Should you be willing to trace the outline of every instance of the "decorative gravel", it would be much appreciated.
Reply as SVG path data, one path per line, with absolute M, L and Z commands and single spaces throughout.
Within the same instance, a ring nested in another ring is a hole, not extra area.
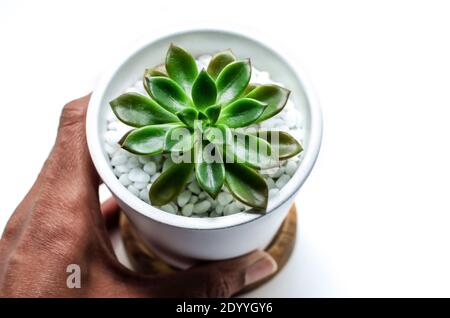
M 130 130 L 130 127 L 120 122 L 108 106 L 109 112 L 107 118 L 107 130 L 104 135 L 104 148 L 108 155 L 112 169 L 122 185 L 127 188 L 130 192 L 142 200 L 150 204 L 148 195 L 151 185 L 161 173 L 170 167 L 173 163 L 167 155 L 145 156 L 134 155 L 120 148 L 118 142 L 125 133 Z M 184 190 L 176 200 L 159 208 L 169 213 L 193 217 L 216 217 L 229 215 L 249 210 L 249 207 L 234 199 L 225 186 L 214 200 L 199 187 L 193 175 Z M 289 132 L 295 138 L 303 144 L 304 133 L 303 126 L 303 118 L 292 101 L 289 99 L 284 109 L 277 115 L 259 124 L 251 126 L 266 130 L 277 130 Z M 269 200 L 280 194 L 281 189 L 285 186 L 296 171 L 301 161 L 302 154 L 282 162 L 279 167 L 277 167 L 261 171 L 269 187 Z M 251 83 L 283 85 L 272 80 L 267 72 L 257 70 L 253 66 L 252 71 Z M 142 79 L 138 81 L 124 92 L 135 92 L 148 96 L 142 84 Z M 198 69 L 207 68 L 211 55 L 202 55 L 197 59 Z

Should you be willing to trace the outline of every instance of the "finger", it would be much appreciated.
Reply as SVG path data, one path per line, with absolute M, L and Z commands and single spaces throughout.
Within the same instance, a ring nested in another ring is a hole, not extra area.
M 101 211 L 104 218 L 107 229 L 111 229 L 117 226 L 118 224 L 119 217 L 119 213 L 120 209 L 114 197 L 112 197 L 103 202 L 101 206 Z
M 61 113 L 57 136 L 55 144 L 45 165 L 42 172 L 46 175 L 50 174 L 52 175 L 65 176 L 59 180 L 70 182 L 81 178 L 86 182 L 95 184 L 98 187 L 99 180 L 92 163 L 89 154 L 86 140 L 85 127 L 86 116 L 90 94 L 70 102 L 65 105 Z
M 153 286 L 152 289 L 154 296 L 161 297 L 229 297 L 239 292 L 249 285 L 266 278 L 275 273 L 277 269 L 277 265 L 274 259 L 267 253 L 263 251 L 256 251 L 241 257 L 225 261 L 211 263 L 185 271 L 172 274 L 159 278 L 152 282 Z

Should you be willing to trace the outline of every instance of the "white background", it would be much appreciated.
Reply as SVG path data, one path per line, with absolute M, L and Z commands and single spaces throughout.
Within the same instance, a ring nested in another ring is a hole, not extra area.
M 54 140 L 60 109 L 68 101 L 92 90 L 102 71 L 132 44 L 153 30 L 168 27 L 203 23 L 210 26 L 216 24 L 250 28 L 293 49 L 312 80 L 320 99 L 324 114 L 324 134 L 322 150 L 315 168 L 298 196 L 300 231 L 295 251 L 288 265 L 273 281 L 254 292 L 250 296 L 450 296 L 450 5 L 444 1 L 241 1 L 79 1 L 1 1 L 0 5 L 0 129 L 2 144 L 0 159 L 0 230 L 33 182 Z

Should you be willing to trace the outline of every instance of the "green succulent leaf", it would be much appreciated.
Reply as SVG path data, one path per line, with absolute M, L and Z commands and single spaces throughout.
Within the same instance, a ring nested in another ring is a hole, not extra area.
M 199 113 L 193 108 L 186 108 L 176 113 L 176 114 L 179 119 L 187 126 L 193 128 L 195 120 L 197 120 L 198 116 Z
M 159 76 L 168 77 L 167 73 L 164 63 L 153 68 L 149 68 L 145 70 L 143 78 L 143 84 L 145 89 L 150 96 L 152 96 L 151 92 L 147 84 L 147 80 L 145 79 L 152 77 Z
M 205 130 L 205 137 L 211 142 L 217 145 L 223 145 L 229 143 L 231 143 L 233 137 L 231 129 L 225 125 L 218 124 Z
M 206 116 L 207 116 L 210 123 L 210 124 L 214 124 L 218 119 L 221 111 L 221 106 L 219 105 L 215 105 L 208 107 L 205 111 Z
M 241 61 L 236 61 L 229 64 L 221 71 L 216 80 L 216 84 L 218 91 L 218 104 L 223 105 L 231 102 L 237 98 L 243 93 L 249 82 L 251 75 L 251 66 L 249 60 L 245 60 Z
M 203 112 L 199 112 L 198 115 L 198 120 L 202 122 L 202 126 L 206 126 L 209 119 L 207 115 Z
M 257 84 L 249 83 L 247 87 L 245 89 L 242 95 L 242 96 L 246 96 L 247 95 L 256 88 L 260 86 L 261 85 Z
M 216 79 L 225 66 L 235 61 L 236 57 L 234 55 L 231 50 L 225 50 L 214 55 L 208 65 L 207 70 L 210 76 L 214 79 Z
M 278 155 L 278 160 L 285 160 L 290 158 L 302 152 L 303 149 L 300 143 L 293 137 L 289 134 L 285 132 L 279 131 L 260 131 L 255 134 L 260 138 L 266 140 L 271 146 L 273 156 L 274 155 Z
M 145 77 L 164 76 L 168 76 L 166 69 L 164 64 L 161 64 L 155 67 L 146 69 L 144 75 Z
M 278 163 L 278 160 L 272 156 L 272 152 L 270 144 L 265 140 L 256 136 L 256 135 L 233 132 L 233 143 L 227 144 L 226 153 L 233 156 L 234 162 L 244 163 L 253 168 L 258 169 L 263 169 L 271 167 Z
M 126 93 L 118 97 L 109 103 L 117 118 L 125 124 L 135 127 L 140 127 L 148 125 L 177 122 L 178 118 L 174 115 L 166 110 L 151 99 L 145 96 L 135 93 Z
M 206 191 L 212 198 L 216 198 L 216 197 L 223 185 L 225 177 L 225 171 L 224 164 L 220 155 L 219 151 L 213 143 L 205 143 L 203 147 L 197 147 L 197 151 L 195 167 L 196 178 L 198 183 L 202 189 Z
M 158 103 L 167 110 L 175 114 L 176 113 L 184 109 L 184 108 L 192 106 L 192 103 L 190 99 L 179 85 L 171 79 L 166 77 L 157 77 L 145 78 L 146 82 L 151 94 Z
M 226 171 L 225 184 L 232 195 L 238 200 L 258 210 L 264 210 L 267 208 L 268 198 L 268 187 L 264 179 L 254 170 L 243 164 L 235 163 L 226 163 L 225 166 Z
M 174 127 L 169 130 L 166 135 L 164 145 L 164 151 L 179 152 L 185 152 L 190 150 L 193 146 L 194 139 L 191 131 L 186 127 L 178 126 L 180 127 Z
M 165 64 L 167 72 L 171 78 L 181 86 L 188 93 L 190 93 L 192 85 L 198 74 L 198 70 L 196 62 L 192 55 L 182 48 L 178 46 L 171 44 L 168 51 L 166 56 L 166 60 Z
M 131 129 L 133 130 L 130 130 L 122 136 L 120 140 L 118 142 L 119 145 L 122 146 L 125 140 L 131 132 L 135 130 L 136 129 Z
M 260 117 L 267 105 L 263 103 L 253 99 L 247 98 L 242 98 L 230 104 L 222 109 L 219 117 L 217 121 L 218 124 L 223 124 L 231 128 L 235 128 L 244 127 L 249 125 L 253 123 Z
M 214 104 L 216 102 L 217 94 L 217 89 L 214 81 L 208 73 L 203 69 L 199 74 L 192 86 L 192 99 L 197 109 L 202 110 L 209 106 Z
M 122 148 L 130 152 L 135 154 L 146 155 L 152 155 L 162 153 L 164 149 L 166 134 L 169 130 L 176 125 L 165 124 L 167 125 L 157 125 L 147 126 L 140 128 L 134 130 L 129 133 L 125 139 L 122 144 Z
M 194 165 L 193 163 L 180 163 L 178 164 L 174 164 L 159 176 L 152 185 L 150 189 L 149 196 L 150 200 L 153 205 L 160 206 L 164 205 L 174 200 L 183 190 L 193 171 Z
M 249 93 L 246 97 L 254 99 L 267 104 L 267 106 L 262 115 L 258 118 L 257 122 L 263 121 L 277 114 L 283 109 L 286 104 L 290 94 L 290 91 L 282 87 L 275 85 L 264 85 L 257 87 Z

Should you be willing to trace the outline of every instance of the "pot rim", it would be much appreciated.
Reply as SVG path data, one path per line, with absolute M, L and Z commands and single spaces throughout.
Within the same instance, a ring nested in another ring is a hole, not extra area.
M 260 36 L 248 31 L 235 31 L 228 28 L 209 28 L 196 28 L 173 32 L 165 30 L 153 35 L 131 50 L 102 77 L 90 99 L 86 120 L 86 132 L 89 151 L 95 167 L 101 178 L 114 196 L 135 211 L 157 222 L 177 227 L 195 230 L 203 229 L 208 230 L 221 229 L 236 226 L 262 218 L 273 212 L 284 203 L 294 197 L 309 175 L 315 163 L 320 149 L 322 136 L 322 117 L 318 99 L 303 69 L 289 57 L 287 51 L 282 55 L 271 48 L 280 46 L 270 45 L 271 41 L 267 39 L 262 40 Z M 99 128 L 98 118 L 101 110 L 101 102 L 106 89 L 118 70 L 138 53 L 154 42 L 170 37 L 202 32 L 210 32 L 231 35 L 245 40 L 254 42 L 270 52 L 295 72 L 304 90 L 310 113 L 309 124 L 310 124 L 309 143 L 305 148 L 301 162 L 295 173 L 276 199 L 269 202 L 268 208 L 265 214 L 242 212 L 231 215 L 212 218 L 194 218 L 177 215 L 165 212 L 141 200 L 127 190 L 118 180 L 104 155 Z

